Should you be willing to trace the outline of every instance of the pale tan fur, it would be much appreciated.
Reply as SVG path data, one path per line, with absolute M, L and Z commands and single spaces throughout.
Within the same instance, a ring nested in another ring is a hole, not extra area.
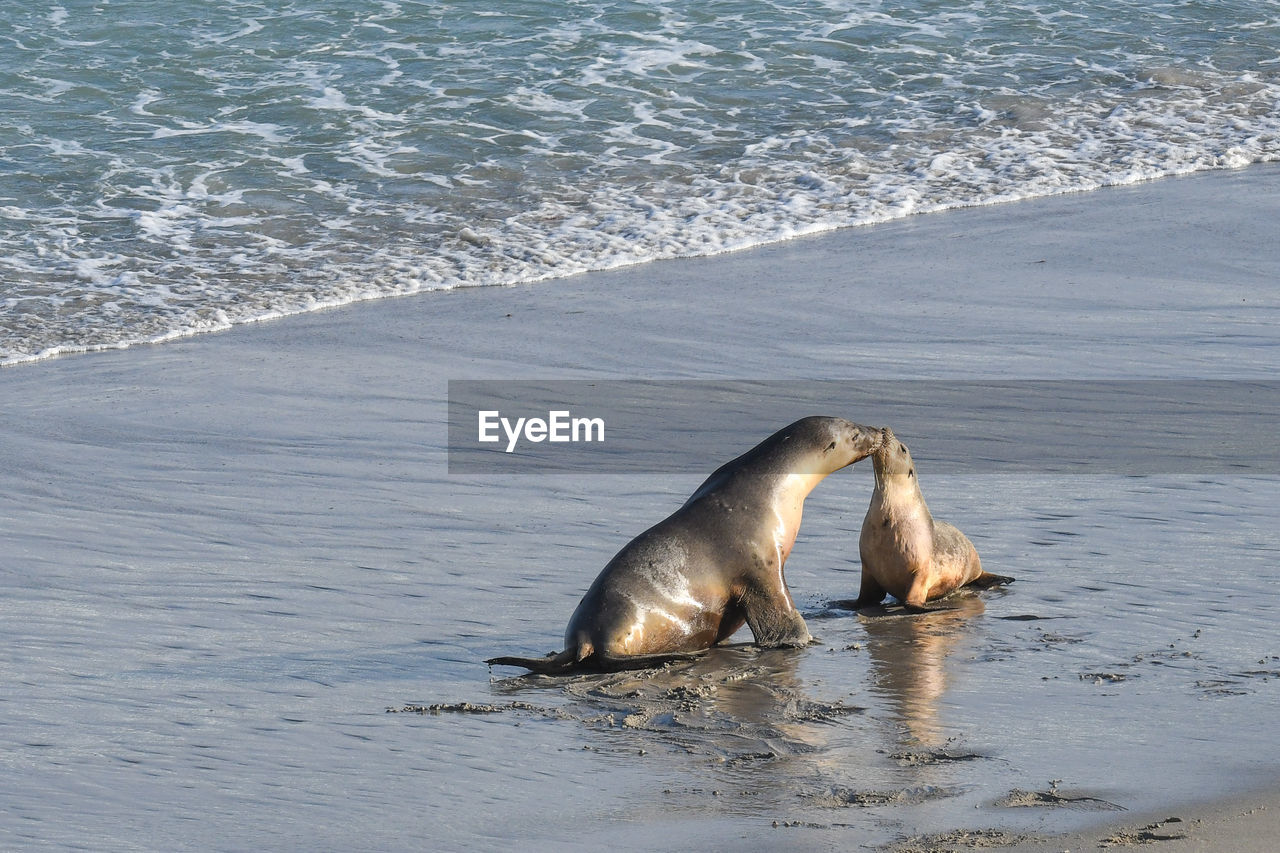
M 985 576 L 976 549 L 965 535 L 952 525 L 933 518 L 923 497 L 909 450 L 886 428 L 883 442 L 874 454 L 875 488 L 862 528 L 860 540 L 863 586 L 858 601 L 859 606 L 877 603 L 887 592 L 911 608 L 923 608 L 926 602 L 944 596 L 965 585 Z

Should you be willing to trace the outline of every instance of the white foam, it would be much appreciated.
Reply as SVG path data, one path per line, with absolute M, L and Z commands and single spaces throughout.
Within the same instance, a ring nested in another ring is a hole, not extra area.
M 256 136 L 269 143 L 282 143 L 288 141 L 290 137 L 283 132 L 284 128 L 279 125 L 248 121 L 216 122 L 202 124 L 191 122 L 182 122 L 179 128 L 164 127 L 156 128 L 152 133 L 152 138 L 159 139 L 217 133 L 226 133 Z
M 71 157 L 91 154 L 80 142 L 73 140 L 63 140 L 55 139 L 49 141 L 46 145 L 53 155 L 60 157 Z
M 401 116 L 379 111 L 370 107 L 351 104 L 344 93 L 331 86 L 326 86 L 321 95 L 310 99 L 311 106 L 317 109 L 356 113 L 366 118 L 382 121 L 400 122 L 405 119 Z
M 223 44 L 263 31 L 265 25 L 254 19 L 249 19 L 243 22 L 242 28 L 228 35 L 209 37 L 212 42 L 219 44 Z

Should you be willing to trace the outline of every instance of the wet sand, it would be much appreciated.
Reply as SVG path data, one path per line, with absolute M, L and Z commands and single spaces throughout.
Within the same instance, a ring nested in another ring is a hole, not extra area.
M 1239 851 L 1243 853 L 1264 853 L 1273 849 L 1280 830 L 1280 799 L 1273 794 L 1258 793 L 1215 803 L 1200 803 L 1167 809 L 1144 816 L 1129 816 L 1123 822 L 1051 838 L 1018 838 L 996 831 L 967 835 L 961 832 L 930 838 L 913 839 L 899 846 L 899 851 L 948 849 L 1001 848 L 1034 853 L 1051 853 L 1101 849 L 1120 850 L 1138 848 L 1156 853 L 1209 853 L 1213 851 Z
M 1154 849 L 1268 849 L 1276 811 L 1280 641 L 1277 618 L 1280 482 L 1248 471 L 1131 477 L 1043 472 L 929 475 L 929 459 L 916 456 L 930 508 L 969 534 L 989 570 L 1019 578 L 1011 587 L 958 597 L 954 611 L 918 618 L 888 610 L 857 616 L 825 606 L 857 593 L 857 534 L 870 492 L 869 465 L 835 475 L 813 492 L 786 577 L 819 643 L 800 651 L 758 651 L 745 632 L 699 660 L 648 672 L 549 680 L 487 670 L 484 657 L 552 651 L 581 593 L 619 546 L 678 506 L 710 470 L 783 424 L 747 422 L 724 457 L 682 474 L 449 475 L 445 458 L 447 380 L 468 378 L 885 379 L 1275 378 L 1278 365 L 1280 169 L 1263 167 L 888 223 L 720 257 L 655 264 L 513 289 L 480 289 L 366 304 L 154 347 L 47 361 L 0 371 L 0 532 L 9 546 L 3 581 L 4 703 L 1 846 L 118 849 L 368 848 L 595 849 L 604 837 L 617 849 L 1079 849 L 1150 841 Z

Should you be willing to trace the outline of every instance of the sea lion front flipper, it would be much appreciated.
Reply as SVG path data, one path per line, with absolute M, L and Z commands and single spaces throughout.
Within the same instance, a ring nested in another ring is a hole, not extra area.
M 953 605 L 949 604 L 930 603 L 924 604 L 911 604 L 903 601 L 903 609 L 909 613 L 916 614 L 927 614 L 958 609 Z
M 887 594 L 876 579 L 872 575 L 864 561 L 863 568 L 863 580 L 858 590 L 858 598 L 831 602 L 831 607 L 837 607 L 841 610 L 860 610 L 864 607 L 873 607 L 882 602 Z
M 860 597 L 857 599 L 845 599 L 828 602 L 828 607 L 834 609 L 858 611 L 880 605 L 884 599 L 883 592 L 878 598 L 874 596 L 868 598 Z
M 769 598 L 742 601 L 746 620 L 757 645 L 765 648 L 782 647 L 803 647 L 810 644 L 812 637 L 802 616 L 787 600 L 776 601 Z
M 932 574 L 928 569 L 928 564 L 922 567 L 916 567 L 912 574 L 911 583 L 902 602 L 903 606 L 910 612 L 915 613 L 927 612 L 935 608 L 928 605 L 929 594 L 933 581 Z

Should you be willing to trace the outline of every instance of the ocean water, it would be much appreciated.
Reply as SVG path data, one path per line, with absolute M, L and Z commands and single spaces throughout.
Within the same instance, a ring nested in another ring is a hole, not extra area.
M 954 207 L 1078 190 L 1280 158 L 1280 5 L 1273 0 L 1140 2 L 799 0 L 399 2 L 67 2 L 49 5 L 0 2 L 0 364 L 163 339 L 364 299 L 467 286 L 509 285 L 662 258 L 714 253 L 818 231 Z

